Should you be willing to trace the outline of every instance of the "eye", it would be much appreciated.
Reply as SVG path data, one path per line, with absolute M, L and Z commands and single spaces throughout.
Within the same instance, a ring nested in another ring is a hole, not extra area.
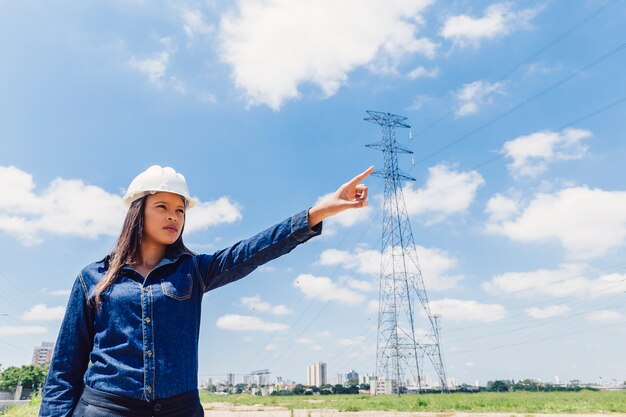
M 167 207 L 163 204 L 160 204 L 155 207 L 160 208 L 166 209 L 165 208 Z
M 183 214 L 186 212 L 182 209 L 178 209 L 177 212 L 181 214 Z

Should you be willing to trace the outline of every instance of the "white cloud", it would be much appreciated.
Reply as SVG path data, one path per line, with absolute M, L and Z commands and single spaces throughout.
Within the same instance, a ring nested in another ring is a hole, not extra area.
M 326 330 L 325 331 L 319 332 L 317 335 L 317 336 L 322 337 L 329 337 L 333 334 L 330 331 Z
M 4 336 L 23 335 L 40 334 L 44 334 L 48 332 L 47 328 L 40 326 L 0 326 L 0 335 Z
M 377 300 L 369 300 L 366 308 L 367 312 L 372 313 L 378 313 L 379 311 L 379 300 L 375 299 Z
M 145 76 L 149 82 L 158 87 L 164 87 L 168 81 L 167 72 L 170 57 L 176 52 L 176 48 L 173 43 L 171 38 L 166 37 L 160 39 L 163 50 L 152 55 L 152 57 L 140 59 L 134 56 L 128 61 L 128 65 L 134 70 L 139 72 Z M 180 85 L 176 86 L 176 84 L 181 82 L 174 77 L 169 79 L 169 81 L 173 81 L 176 89 L 185 88 Z
M 327 277 L 320 277 L 307 274 L 301 274 L 294 280 L 293 285 L 301 291 L 307 298 L 318 299 L 324 301 L 338 301 L 338 302 L 352 305 L 361 303 L 365 300 L 364 296 L 348 288 L 345 288 L 340 286 Z
M 570 310 L 567 305 L 553 305 L 544 308 L 540 308 L 536 307 L 530 308 L 524 310 L 525 314 L 530 317 L 536 319 L 547 319 L 549 318 L 566 316 Z
M 218 318 L 216 322 L 217 327 L 221 329 L 235 331 L 249 331 L 272 332 L 287 330 L 290 327 L 285 324 L 281 323 L 264 321 L 260 318 L 253 316 L 246 316 L 231 314 L 227 314 Z
M 165 77 L 169 60 L 169 53 L 164 51 L 158 53 L 152 58 L 139 59 L 133 56 L 128 62 L 131 67 L 132 68 L 145 75 L 151 83 L 160 86 Z
M 71 289 L 49 290 L 51 289 L 46 288 L 42 288 L 40 292 L 43 294 L 47 295 L 56 296 L 69 296 Z
M 201 11 L 196 9 L 182 8 L 180 14 L 183 21 L 183 28 L 187 36 L 191 39 L 193 39 L 197 36 L 208 37 L 214 34 L 215 30 L 215 27 L 206 23 Z
M 278 345 L 271 343 L 270 343 L 265 346 L 265 350 L 270 351 L 270 352 L 279 350 L 280 347 Z
M 31 175 L 17 168 L 0 166 L 0 193 L 4 196 L 0 202 L 0 229 L 17 237 L 23 244 L 32 245 L 43 241 L 39 234 L 46 232 L 61 235 L 72 235 L 90 238 L 95 238 L 101 235 L 118 235 L 125 213 L 120 197 L 95 186 L 89 185 L 80 180 L 67 180 L 59 178 L 52 181 L 48 187 L 39 194 L 35 193 L 35 184 Z
M 461 15 L 453 16 L 447 19 L 441 31 L 441 36 L 454 42 L 456 45 L 463 46 L 469 45 L 478 46 L 481 40 L 506 36 L 520 29 L 527 28 L 534 17 L 540 12 L 540 8 L 528 9 L 513 11 L 511 3 L 497 3 L 489 6 L 485 11 L 483 17 L 477 18 L 465 15 Z
M 473 321 L 488 322 L 497 321 L 505 318 L 507 313 L 505 308 L 501 305 L 497 304 L 481 304 L 473 300 L 465 300 L 449 299 L 447 298 L 442 300 L 430 301 L 430 309 L 433 314 L 441 316 L 443 320 L 466 321 Z
M 457 103 L 455 111 L 455 115 L 457 118 L 479 113 L 482 108 L 493 104 L 493 99 L 495 95 L 500 94 L 500 95 L 504 94 L 504 84 L 499 82 L 493 83 L 481 81 L 475 81 L 468 84 L 464 84 L 463 87 L 454 94 Z
M 600 257 L 623 245 L 626 237 L 626 191 L 607 191 L 582 187 L 571 187 L 552 194 L 542 193 L 536 195 L 517 217 L 498 221 L 489 221 L 486 226 L 487 233 L 503 235 L 513 240 L 523 242 L 538 242 L 556 240 L 563 246 L 570 258 L 579 259 L 588 259 Z
M 418 111 L 424 107 L 424 106 L 428 106 L 432 105 L 436 103 L 436 100 L 428 96 L 424 95 L 417 95 L 413 100 L 413 101 L 407 108 L 407 110 L 412 111 Z
M 126 212 L 119 196 L 108 192 L 97 186 L 86 184 L 81 180 L 56 178 L 41 192 L 36 192 L 32 175 L 13 166 L 6 167 L 0 166 L 0 192 L 4 197 L 0 201 L 0 230 L 13 235 L 25 245 L 39 244 L 42 240 L 42 233 L 76 236 L 93 239 L 103 236 L 117 236 L 120 232 Z M 242 218 L 238 206 L 225 196 L 213 202 L 201 203 L 189 212 L 185 228 L 186 232 L 205 229 L 213 225 L 232 222 Z
M 369 358 L 375 357 L 376 353 L 376 343 L 362 343 L 362 344 L 355 346 L 350 349 L 346 355 L 347 359 L 361 359 L 361 360 Z
M 172 39 L 168 37 L 160 38 L 161 50 L 146 57 L 141 57 L 132 56 L 127 63 L 130 68 L 146 77 L 150 84 L 160 89 L 167 89 L 181 95 L 193 97 L 199 102 L 207 104 L 213 104 L 217 102 L 217 97 L 213 93 L 194 86 L 193 88 L 188 87 L 186 81 L 175 75 L 172 75 L 169 69 L 172 58 L 177 52 L 177 48 Z M 204 37 L 210 37 L 214 30 L 212 26 L 205 24 L 201 12 L 183 8 L 180 13 L 184 23 L 183 28 L 191 42 L 196 35 Z
M 588 147 L 581 142 L 593 134 L 587 130 L 569 128 L 561 132 L 545 131 L 534 133 L 530 135 L 522 136 L 505 143 L 502 150 L 503 154 L 513 161 L 507 166 L 514 177 L 536 177 L 547 170 L 548 163 L 559 160 L 571 160 L 584 158 Z
M 380 252 L 376 250 L 369 250 L 358 248 L 353 252 L 335 249 L 328 249 L 323 251 L 320 255 L 319 261 L 321 265 L 329 266 L 340 265 L 346 269 L 355 270 L 358 272 L 374 275 L 378 275 L 380 271 Z
M 519 202 L 515 199 L 504 196 L 500 194 L 495 194 L 488 202 L 485 211 L 489 216 L 489 223 L 498 222 L 509 219 L 519 212 Z
M 251 297 L 242 297 L 241 302 L 244 306 L 252 310 L 263 312 L 268 312 L 277 315 L 284 315 L 291 314 L 293 311 L 288 308 L 284 305 L 276 305 L 274 306 L 267 302 L 263 301 L 259 295 Z
M 443 221 L 451 215 L 461 213 L 466 211 L 475 198 L 478 187 L 482 186 L 485 182 L 481 175 L 476 171 L 460 172 L 445 164 L 440 164 L 429 168 L 429 175 L 424 188 L 414 189 L 412 182 L 405 185 L 403 192 L 408 214 L 412 216 L 423 216 L 426 223 L 431 224 Z
M 314 340 L 302 337 L 300 337 L 294 341 L 294 343 L 299 344 L 305 345 L 309 346 L 310 349 L 316 351 L 323 350 L 323 347 L 315 342 Z
M 209 104 L 213 104 L 217 102 L 217 97 L 215 94 L 208 92 L 198 92 L 196 97 L 200 102 Z
M 185 230 L 190 232 L 207 229 L 207 228 L 218 224 L 231 223 L 241 219 L 242 215 L 238 205 L 232 201 L 227 197 L 222 197 L 214 201 L 201 203 L 187 212 Z
M 610 310 L 600 310 L 598 311 L 591 312 L 585 315 L 585 318 L 590 321 L 595 321 L 608 322 L 615 321 L 619 320 L 623 318 L 622 314 L 616 311 Z
M 439 68 L 427 69 L 421 66 L 417 67 L 407 74 L 407 77 L 411 79 L 424 78 L 436 78 L 439 74 Z
M 365 338 L 364 336 L 358 336 L 360 337 L 352 338 L 338 338 L 336 342 L 338 346 L 362 346 L 363 342 L 364 342 Z
M 519 297 L 533 297 L 539 295 L 545 295 L 557 297 L 571 296 L 599 297 L 604 295 L 619 294 L 626 290 L 626 274 L 613 273 L 600 275 L 597 279 L 588 278 L 594 272 L 587 266 L 583 264 L 564 264 L 553 270 L 546 269 L 524 272 L 508 272 L 494 276 L 491 281 L 481 284 L 484 290 L 492 294 L 514 294 Z
M 457 260 L 441 249 L 424 247 L 417 245 L 416 250 L 425 286 L 429 290 L 443 290 L 456 287 L 463 276 L 459 274 L 452 274 L 451 272 L 457 265 Z M 375 276 L 379 276 L 381 267 L 381 256 L 379 251 L 373 250 L 366 250 L 358 248 L 354 252 L 331 249 L 324 250 L 321 254 L 319 260 L 320 264 L 328 266 L 336 265 L 340 265 L 346 269 L 354 270 L 358 272 Z M 409 272 L 416 273 L 418 268 L 412 263 L 407 265 Z M 387 250 L 387 255 L 390 260 L 391 254 L 391 250 Z
M 422 20 L 420 14 L 432 0 L 393 0 L 385 2 L 374 0 L 360 0 L 301 2 L 290 0 L 280 0 L 272 2 L 261 0 L 239 0 L 235 11 L 225 14 L 220 23 L 221 59 L 232 67 L 232 76 L 235 84 L 245 92 L 250 104 L 265 104 L 278 111 L 286 100 L 299 98 L 301 84 L 309 83 L 320 88 L 325 97 L 332 96 L 347 81 L 349 72 L 359 67 L 369 67 L 375 70 L 383 68 L 388 71 L 413 54 L 421 54 L 429 58 L 433 57 L 436 46 L 431 40 L 416 37 L 418 27 Z
M 371 292 L 377 290 L 376 286 L 373 282 L 369 281 L 353 279 L 354 278 L 350 278 L 345 281 L 346 285 L 351 288 L 357 290 L 367 292 Z
M 63 319 L 65 312 L 65 307 L 61 306 L 55 307 L 48 307 L 44 304 L 36 304 L 29 310 L 23 313 L 21 317 L 23 320 L 32 321 L 50 321 L 59 320 Z
M 525 67 L 525 72 L 527 76 L 532 76 L 536 74 L 547 74 L 562 70 L 562 66 L 559 63 L 551 65 L 541 62 L 535 62 L 530 64 Z

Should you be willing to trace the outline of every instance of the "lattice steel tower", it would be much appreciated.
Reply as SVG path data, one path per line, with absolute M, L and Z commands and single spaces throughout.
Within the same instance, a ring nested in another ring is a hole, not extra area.
M 402 181 L 416 181 L 398 168 L 397 154 L 410 154 L 414 153 L 396 142 L 395 127 L 410 128 L 405 117 L 383 112 L 367 111 L 368 116 L 364 120 L 381 125 L 383 141 L 365 146 L 383 151 L 384 158 L 384 169 L 371 174 L 385 179 L 381 255 L 376 373 L 378 380 L 376 393 L 385 392 L 401 393 L 406 384 L 413 384 L 421 391 L 425 387 L 424 374 L 425 357 L 429 360 L 443 390 L 448 391 L 440 344 L 438 318 L 431 313 L 402 190 Z M 419 330 L 416 326 L 416 302 L 420 303 L 426 318 L 421 334 L 416 334 Z

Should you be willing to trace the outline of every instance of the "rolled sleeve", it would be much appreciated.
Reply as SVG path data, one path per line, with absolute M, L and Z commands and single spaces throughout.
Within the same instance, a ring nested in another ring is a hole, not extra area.
M 309 210 L 308 209 L 294 215 L 291 219 L 291 232 L 295 239 L 302 243 L 303 243 L 316 236 L 321 234 L 322 230 L 322 222 L 321 222 L 313 227 L 309 227 L 309 213 L 308 215 Z

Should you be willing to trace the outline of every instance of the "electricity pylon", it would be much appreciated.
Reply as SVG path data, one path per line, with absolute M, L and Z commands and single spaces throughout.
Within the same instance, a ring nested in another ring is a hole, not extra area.
M 442 390 L 447 392 L 447 384 L 440 344 L 438 318 L 431 313 L 416 250 L 402 189 L 402 181 L 414 181 L 416 180 L 398 168 L 397 154 L 412 154 L 414 153 L 396 142 L 395 128 L 410 128 L 405 117 L 384 112 L 367 111 L 368 116 L 364 120 L 380 125 L 382 129 L 382 141 L 365 146 L 371 148 L 381 150 L 384 156 L 384 170 L 372 173 L 385 180 L 381 253 L 376 373 L 378 382 L 374 393 L 389 392 L 399 394 L 403 392 L 408 384 L 415 384 L 420 392 L 426 387 L 424 382 L 424 363 L 427 356 L 438 377 Z M 420 303 L 425 318 L 422 330 L 416 328 L 416 302 Z

